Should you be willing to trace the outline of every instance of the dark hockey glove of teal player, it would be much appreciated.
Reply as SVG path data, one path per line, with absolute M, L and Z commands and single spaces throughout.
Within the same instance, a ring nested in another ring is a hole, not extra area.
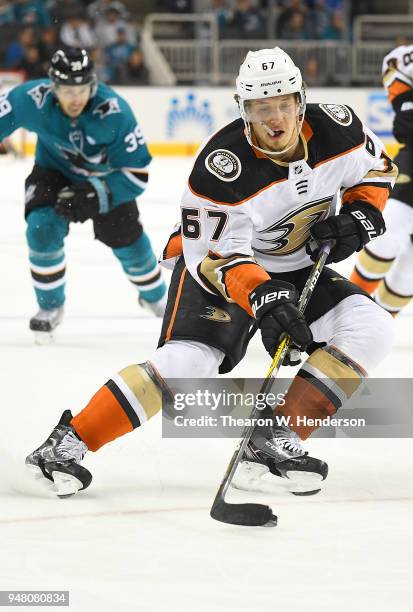
M 385 232 L 385 225 L 381 211 L 366 202 L 356 201 L 349 204 L 343 205 L 338 215 L 330 217 L 314 225 L 310 232 L 312 241 L 306 243 L 306 251 L 314 261 L 318 257 L 319 244 L 323 242 L 333 240 L 334 244 L 327 259 L 326 263 L 339 262 L 346 259 L 355 252 L 360 250 L 371 240 Z
M 313 338 L 311 330 L 306 322 L 304 317 L 297 307 L 298 293 L 294 285 L 284 281 L 272 279 L 261 284 L 250 294 L 249 299 L 251 306 L 261 332 L 263 344 L 269 354 L 273 358 L 283 336 L 287 334 L 292 338 L 293 347 L 303 350 L 312 342 Z M 284 365 L 295 365 L 299 362 L 289 354 L 284 361 Z
M 82 223 L 88 219 L 96 217 L 99 214 L 103 214 L 109 212 L 110 197 L 110 193 L 108 188 L 104 182 L 95 178 L 72 184 L 62 189 L 58 194 L 55 209 L 57 213 L 69 221 Z

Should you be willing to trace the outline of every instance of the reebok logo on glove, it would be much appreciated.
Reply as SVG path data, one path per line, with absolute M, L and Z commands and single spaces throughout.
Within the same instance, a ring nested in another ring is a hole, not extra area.
M 280 299 L 292 300 L 291 293 L 289 290 L 280 290 L 276 291 L 270 292 L 260 296 L 256 301 L 255 298 L 255 294 L 251 295 L 251 300 L 255 300 L 251 304 L 251 308 L 255 317 L 257 312 L 261 308 L 266 304 L 276 301 Z

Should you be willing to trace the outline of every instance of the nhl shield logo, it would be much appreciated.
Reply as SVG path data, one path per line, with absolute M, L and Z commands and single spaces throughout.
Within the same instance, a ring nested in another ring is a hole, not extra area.
M 205 165 L 208 171 L 223 181 L 233 181 L 238 178 L 241 172 L 241 163 L 238 157 L 230 151 L 223 149 L 216 150 L 209 154 L 205 160 Z
M 319 107 L 331 118 L 337 123 L 344 126 L 349 126 L 352 122 L 352 116 L 350 112 L 347 107 L 343 105 L 333 104 L 319 104 Z

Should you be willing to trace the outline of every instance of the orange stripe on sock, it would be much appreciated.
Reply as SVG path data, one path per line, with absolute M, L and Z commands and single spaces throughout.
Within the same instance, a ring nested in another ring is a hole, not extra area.
M 100 447 L 133 430 L 132 424 L 118 401 L 107 387 L 103 386 L 98 391 L 83 410 L 71 420 L 71 424 L 90 450 L 97 451 Z
M 290 418 L 289 426 L 303 440 L 307 439 L 319 426 L 305 425 L 298 424 L 298 417 L 305 417 L 308 419 L 323 419 L 336 413 L 336 408 L 332 403 L 324 394 L 305 379 L 297 375 L 291 385 L 285 399 L 286 403 L 277 410 L 283 415 Z
M 350 281 L 357 285 L 368 293 L 371 294 L 374 292 L 380 282 L 381 279 L 374 280 L 370 280 L 366 279 L 360 275 L 360 274 L 355 267 L 352 272 L 350 277 Z

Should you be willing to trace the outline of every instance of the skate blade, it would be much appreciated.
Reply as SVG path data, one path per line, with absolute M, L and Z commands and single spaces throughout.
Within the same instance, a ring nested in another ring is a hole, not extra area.
M 313 495 L 319 493 L 321 490 L 321 482 L 324 480 L 320 474 L 313 472 L 295 471 L 291 470 L 286 472 L 286 478 L 284 481 L 289 491 L 293 494 L 298 496 Z
M 34 331 L 34 341 L 36 345 L 41 346 L 45 346 L 53 344 L 55 341 L 54 333 L 52 332 L 48 332 Z
M 230 486 L 236 489 L 247 491 L 256 491 L 260 490 L 261 480 L 269 471 L 269 468 L 265 465 L 254 462 L 243 461 L 238 466 Z
M 51 475 L 53 479 L 54 485 L 54 491 L 56 495 L 60 498 L 64 498 L 69 497 L 77 493 L 83 486 L 82 482 L 75 477 L 69 474 L 57 471 L 53 471 Z
M 40 467 L 30 464 L 25 464 L 25 471 L 26 473 L 32 481 L 36 481 L 44 492 L 54 493 L 54 485 L 53 481 L 45 477 Z

